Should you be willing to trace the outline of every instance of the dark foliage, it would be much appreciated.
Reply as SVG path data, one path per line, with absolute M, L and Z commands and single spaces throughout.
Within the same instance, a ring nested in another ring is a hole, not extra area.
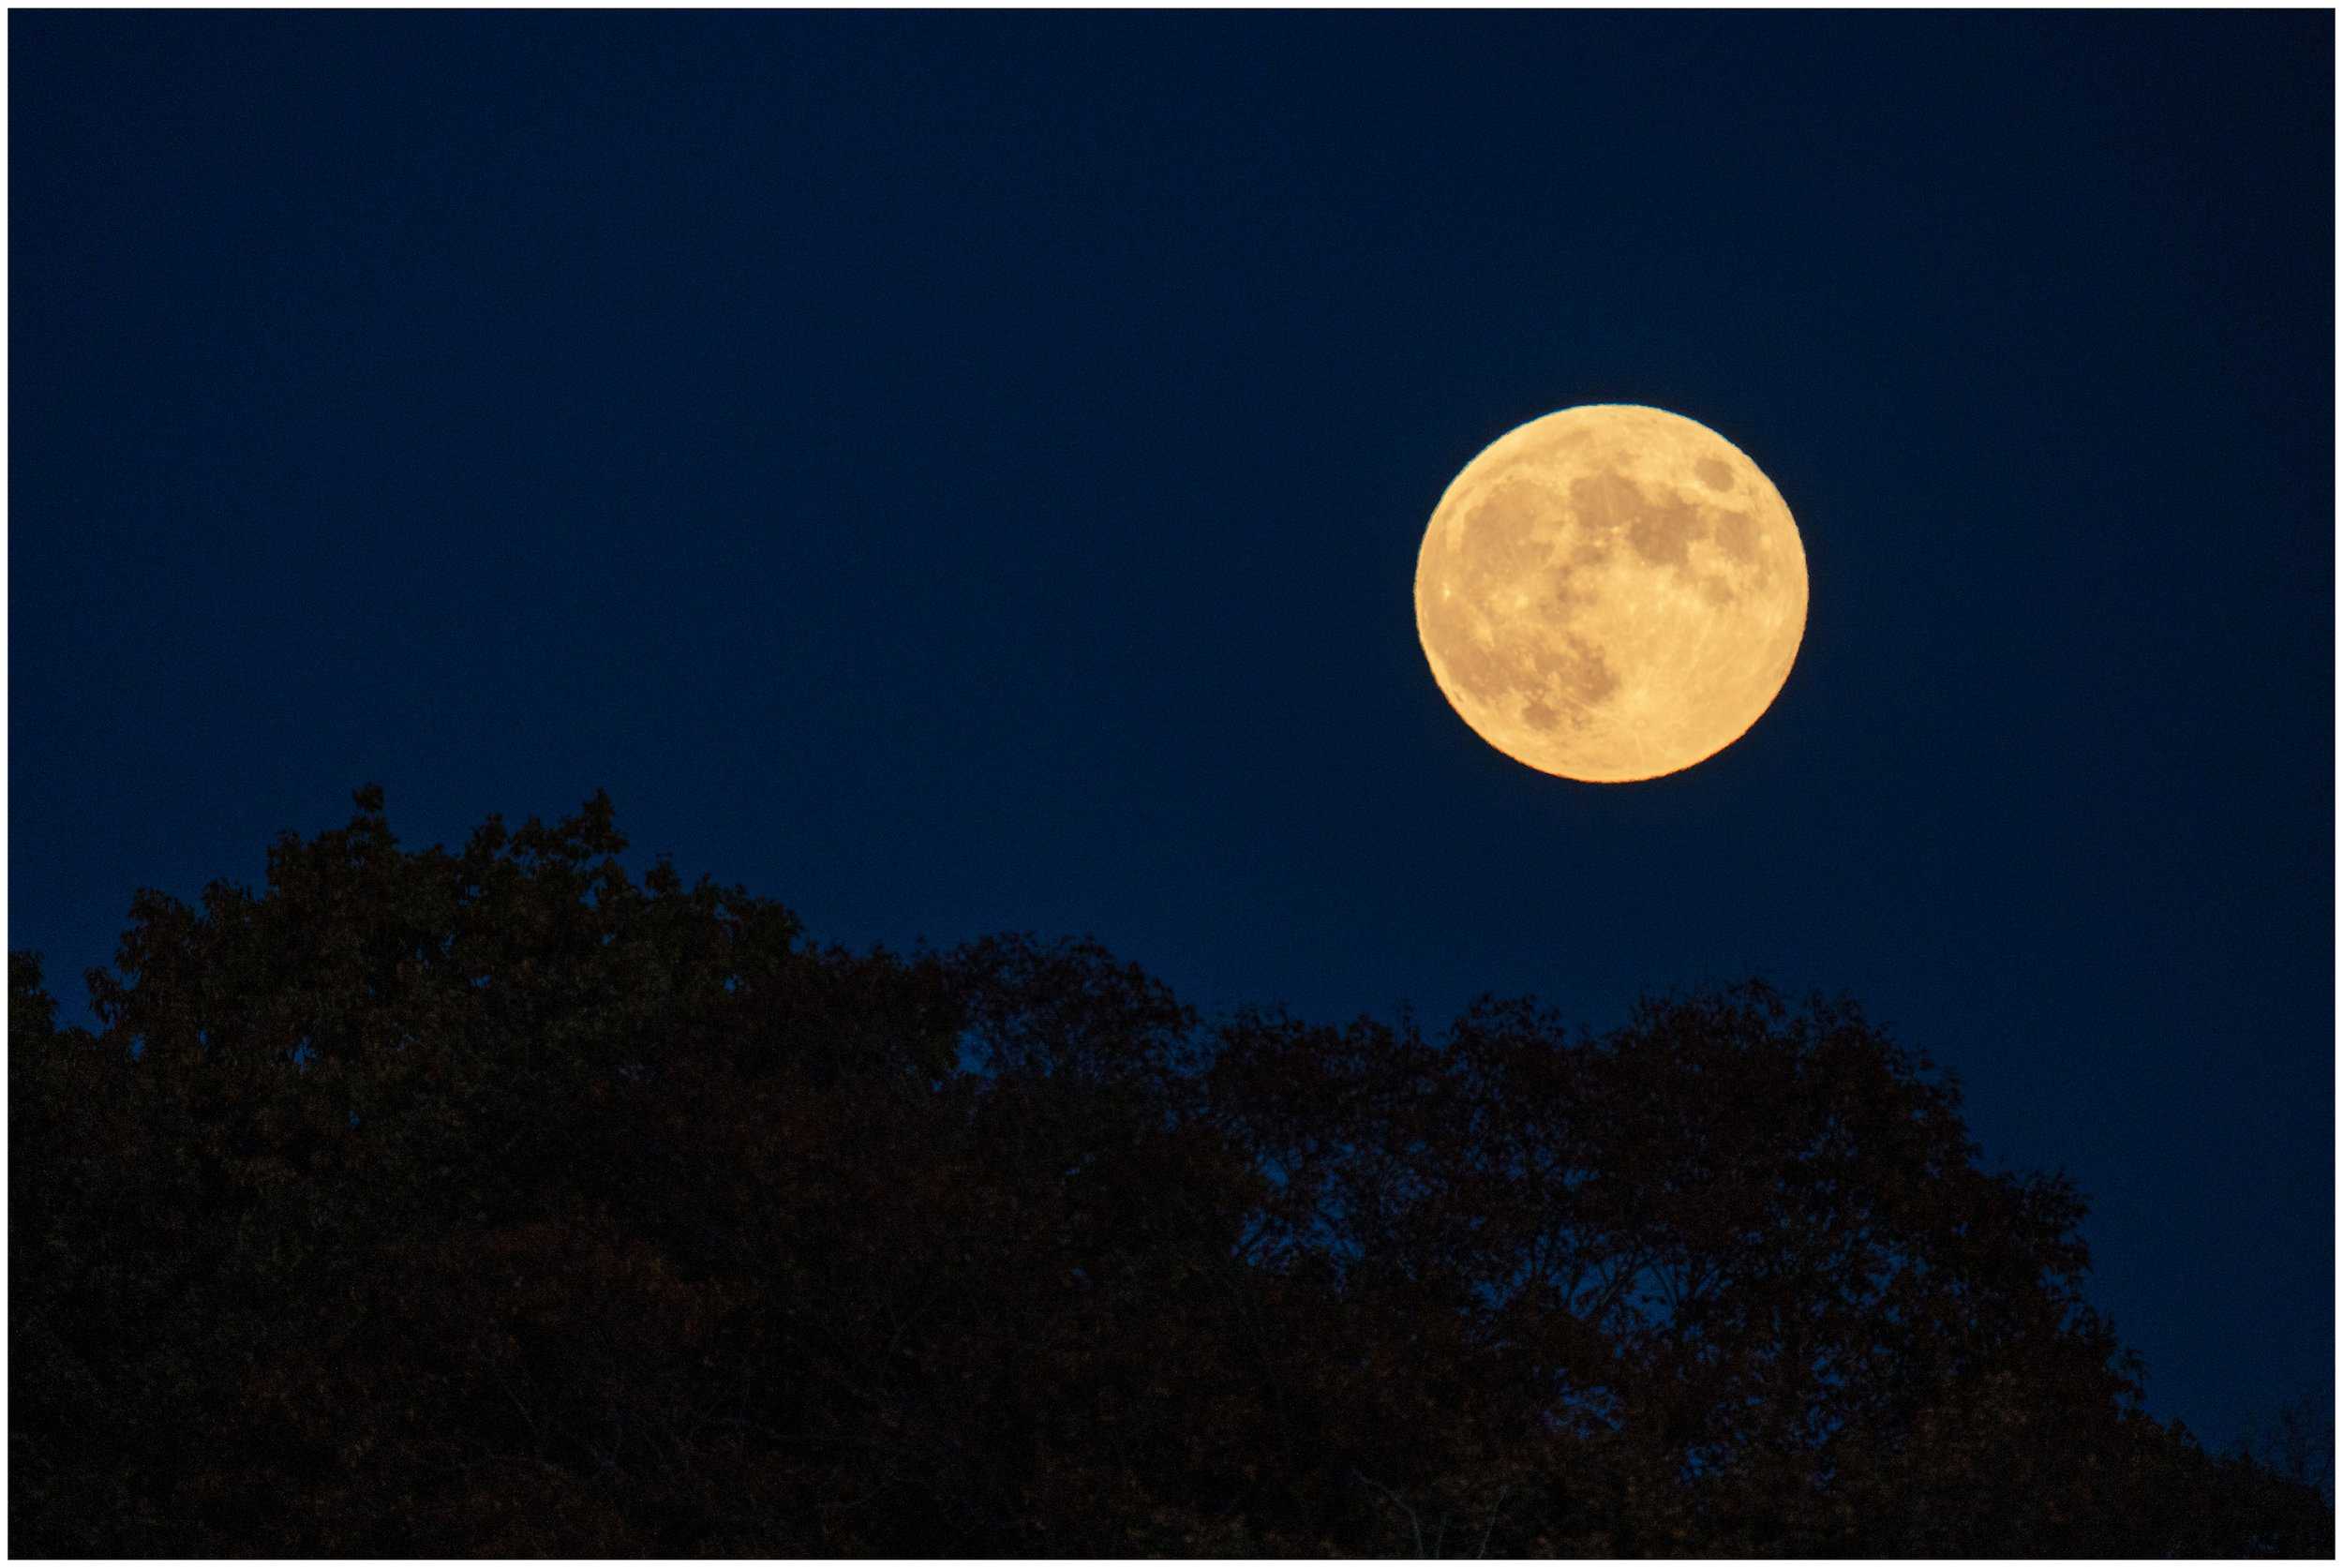
M 2063 1178 L 1981 1172 L 1951 1085 L 1841 1003 L 1792 1005 L 1761 986 L 1648 1002 L 1613 1036 L 1577 1038 L 1532 1004 L 1483 1002 L 1435 1039 L 1408 1022 L 1322 1026 L 1262 1011 L 1206 1027 L 1158 983 L 1091 945 L 1005 937 L 915 957 L 816 948 L 781 906 L 659 868 L 631 886 L 604 797 L 557 827 L 486 824 L 460 854 L 400 852 L 372 788 L 347 829 L 273 846 L 265 896 L 214 883 L 199 911 L 142 891 L 115 967 L 89 975 L 103 1032 L 59 1031 L 34 957 L 11 955 L 10 1545 L 17 1556 L 1272 1555 L 2332 1556 L 2334 1515 L 2316 1488 L 2242 1455 L 2217 1459 L 2138 1410 L 2137 1365 L 2082 1299 L 2082 1200 Z

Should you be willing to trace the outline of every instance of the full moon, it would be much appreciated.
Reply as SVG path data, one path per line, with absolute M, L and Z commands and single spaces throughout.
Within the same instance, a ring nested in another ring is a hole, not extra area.
M 1596 784 L 1647 780 L 1691 768 L 1736 741 L 1765 712 L 1785 682 L 1802 638 L 1809 593 L 1804 550 L 1790 511 L 1768 478 L 1739 449 L 1695 421 L 1643 405 L 1583 405 L 1550 413 L 1514 429 L 1482 451 L 1447 486 L 1420 548 L 1414 590 L 1417 630 L 1436 682 L 1465 723 L 1498 751 L 1546 773 Z

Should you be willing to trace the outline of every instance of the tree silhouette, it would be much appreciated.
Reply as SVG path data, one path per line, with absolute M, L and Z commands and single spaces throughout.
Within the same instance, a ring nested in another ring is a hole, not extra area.
M 2256 1417 L 2230 1447 L 2229 1456 L 2251 1461 L 2289 1480 L 2319 1490 L 2332 1501 L 2334 1495 L 2335 1402 L 2331 1382 L 2326 1388 L 2291 1399 Z
M 633 886 L 605 796 L 555 827 L 488 820 L 459 854 L 400 851 L 372 787 L 347 828 L 272 846 L 263 895 L 215 882 L 198 910 L 142 890 L 112 972 L 87 976 L 101 1030 L 59 1030 L 36 956 L 11 954 L 11 1545 L 30 1556 L 2333 1555 L 2333 1511 L 2313 1485 L 2245 1454 L 2216 1460 L 2138 1409 L 2140 1366 L 2083 1299 L 2082 1200 L 2062 1177 L 1981 1172 L 1951 1083 L 1839 1001 L 1791 1002 L 1760 985 L 1645 1001 L 1622 1029 L 1588 1038 L 1530 1001 L 1483 1000 L 1433 1038 L 1409 1018 L 1327 1025 L 1256 1009 L 1207 1025 L 1157 981 L 1092 944 L 1006 935 L 912 956 L 817 948 L 783 906 L 659 866 Z

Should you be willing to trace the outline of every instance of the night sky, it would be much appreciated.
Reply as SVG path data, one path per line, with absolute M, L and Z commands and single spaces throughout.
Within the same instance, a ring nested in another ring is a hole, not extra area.
M 659 857 L 791 905 L 823 943 L 944 946 L 996 930 L 1095 935 L 1209 1012 L 1252 1000 L 1332 1021 L 1411 1004 L 1434 1026 L 1479 993 L 1538 993 L 1593 1028 L 1620 1023 L 1636 993 L 1749 977 L 1845 994 L 1959 1077 L 1989 1168 L 2065 1168 L 2094 1201 L 2092 1298 L 2147 1361 L 2149 1408 L 2217 1445 L 2286 1398 L 2331 1396 L 2335 1338 L 2334 19 L 2331 13 L 45 13 L 9 16 L 9 946 L 42 949 L 67 1019 L 88 1020 L 81 971 L 111 961 L 134 888 L 261 882 L 268 840 L 340 826 L 374 780 L 406 847 L 455 846 L 490 813 L 556 819 L 607 787 L 638 874 Z M 1647 784 L 1581 785 L 1511 762 L 1465 727 L 1431 680 L 1412 620 L 1415 552 L 1447 481 L 1500 433 L 1585 402 L 1651 403 L 1709 425 L 1763 467 L 1798 517 L 1813 583 L 1803 650 L 1772 709 L 1712 760 Z

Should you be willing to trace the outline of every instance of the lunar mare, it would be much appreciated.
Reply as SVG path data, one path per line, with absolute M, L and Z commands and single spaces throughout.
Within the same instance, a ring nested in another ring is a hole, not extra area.
M 1790 511 L 1768 477 L 1738 448 L 1698 423 L 1655 408 L 1589 404 L 1545 415 L 1504 435 L 1470 462 L 1444 492 L 1423 538 L 1414 587 L 1418 633 L 1437 684 L 1466 724 L 1497 749 L 1534 769 L 1575 780 L 1611 784 L 1649 779 L 1692 767 L 1739 739 L 1767 709 L 1784 684 L 1802 638 L 1809 593 L 1804 550 Z

